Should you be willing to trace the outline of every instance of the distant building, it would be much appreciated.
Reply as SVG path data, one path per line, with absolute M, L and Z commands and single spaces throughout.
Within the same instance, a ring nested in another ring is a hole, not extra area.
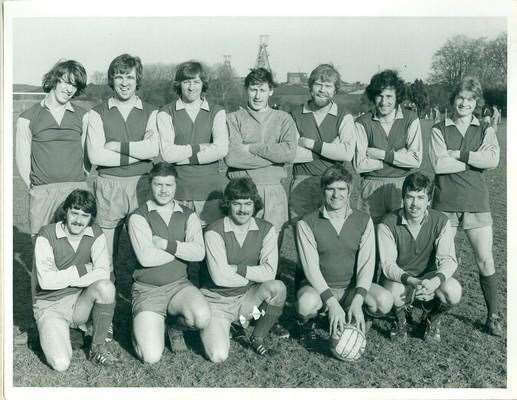
M 306 84 L 308 80 L 307 73 L 301 72 L 288 72 L 287 75 L 287 84 L 293 85 L 298 84 Z

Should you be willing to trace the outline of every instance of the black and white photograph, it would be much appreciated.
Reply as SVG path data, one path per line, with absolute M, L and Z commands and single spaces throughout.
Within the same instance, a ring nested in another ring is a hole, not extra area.
M 149 2 L 4 2 L 3 133 L 3 241 L 4 391 L 6 398 L 198 398 L 202 396 L 414 398 L 513 398 L 515 371 L 510 337 L 515 336 L 514 275 L 510 266 L 512 221 L 506 200 L 513 186 L 507 158 L 512 142 L 508 134 L 515 111 L 515 80 L 507 67 L 516 64 L 515 2 L 496 1 L 485 4 L 438 1 L 434 10 L 424 1 L 365 2 L 361 4 L 321 4 L 305 1 L 288 5 L 266 1 L 246 5 Z

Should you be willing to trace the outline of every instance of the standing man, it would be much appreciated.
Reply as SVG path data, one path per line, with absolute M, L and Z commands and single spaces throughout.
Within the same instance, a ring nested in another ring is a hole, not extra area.
M 254 217 L 262 207 L 262 200 L 253 181 L 249 178 L 238 178 L 230 181 L 225 189 L 222 207 L 226 216 L 210 225 L 205 234 L 205 239 L 207 258 L 207 268 L 204 272 L 202 291 L 209 303 L 213 315 L 208 327 L 200 333 L 208 358 L 213 362 L 223 362 L 228 356 L 230 344 L 229 337 L 231 322 L 239 322 L 246 326 L 254 313 L 258 320 L 249 341 L 251 346 L 261 356 L 270 354 L 264 340 L 282 313 L 286 297 L 286 288 L 282 281 L 275 280 L 278 262 L 277 233 L 271 223 Z
M 248 176 L 253 180 L 263 201 L 264 207 L 256 216 L 273 224 L 278 234 L 288 219 L 288 211 L 287 196 L 281 182 L 287 175 L 284 164 L 293 162 L 295 156 L 297 136 L 296 127 L 291 117 L 286 112 L 270 108 L 268 101 L 273 92 L 274 84 L 271 72 L 262 67 L 252 70 L 246 77 L 244 83 L 248 98 L 247 106 L 227 115 L 230 141 L 228 154 L 225 159 L 229 167 L 228 174 L 230 179 Z
M 366 328 L 363 307 L 367 307 L 371 314 L 386 314 L 392 309 L 393 299 L 389 292 L 372 281 L 375 265 L 375 237 L 371 218 L 365 213 L 351 209 L 349 204 L 352 176 L 343 166 L 332 166 L 321 177 L 321 190 L 323 194 L 324 204 L 318 209 L 302 217 L 296 224 L 297 243 L 304 274 L 304 278 L 297 293 L 297 308 L 300 329 L 309 341 L 314 339 L 314 319 L 321 308 L 328 310 L 329 328 L 331 337 L 343 330 L 345 324 L 354 322 L 366 334 Z
M 96 205 L 94 197 L 90 192 L 78 189 L 69 194 L 64 203 L 63 207 L 65 214 L 61 221 L 42 227 L 35 241 L 33 279 L 32 283 L 34 316 L 37 324 L 41 346 L 47 361 L 52 368 L 61 372 L 68 369 L 72 355 L 69 328 L 83 326 L 91 316 L 93 327 L 93 336 L 89 355 L 90 361 L 103 365 L 108 365 L 118 362 L 117 357 L 110 353 L 105 342 L 115 309 L 115 288 L 110 279 L 110 263 L 105 236 L 100 228 L 93 223 L 96 215 Z
M 453 110 L 451 117 L 433 127 L 429 151 L 430 159 L 434 169 L 436 189 L 433 200 L 433 208 L 443 212 L 449 217 L 454 237 L 458 228 L 463 228 L 472 247 L 479 272 L 479 280 L 488 310 L 485 328 L 487 333 L 497 336 L 503 336 L 497 296 L 498 279 L 496 273 L 492 249 L 493 235 L 489 198 L 489 190 L 484 177 L 484 170 L 496 168 L 499 162 L 500 150 L 495 129 L 488 123 L 481 123 L 473 114 L 478 103 L 483 101 L 483 94 L 481 84 L 477 78 L 465 77 L 456 87 L 450 97 Z
M 97 165 L 98 176 L 95 183 L 95 193 L 98 204 L 98 222 L 106 236 L 113 266 L 116 260 L 119 235 L 127 216 L 147 200 L 149 189 L 147 175 L 152 166 L 152 158 L 158 155 L 158 143 L 156 131 L 156 119 L 157 111 L 155 107 L 142 101 L 136 93 L 142 81 L 143 71 L 141 60 L 128 54 L 122 54 L 112 61 L 108 70 L 108 83 L 114 92 L 114 96 L 94 107 L 89 113 L 87 148 L 89 157 L 92 163 Z
M 306 104 L 296 107 L 291 113 L 294 120 L 299 134 L 297 151 L 289 195 L 289 216 L 293 223 L 299 218 L 305 214 L 315 210 L 321 205 L 321 198 L 313 194 L 319 193 L 320 179 L 325 170 L 336 164 L 352 160 L 355 146 L 355 130 L 353 116 L 341 105 L 337 104 L 333 100 L 341 85 L 341 78 L 339 73 L 331 64 L 321 64 L 311 72 L 308 83 L 310 95 L 310 99 Z
M 401 107 L 404 96 L 405 87 L 404 82 L 394 70 L 385 70 L 373 76 L 366 90 L 367 97 L 374 104 L 374 109 L 356 120 L 357 140 L 354 162 L 354 167 L 362 178 L 361 182 L 360 209 L 369 213 L 374 223 L 379 223 L 385 214 L 401 207 L 401 190 L 404 179 L 412 170 L 420 166 L 422 158 L 422 143 L 420 122 L 416 113 Z
M 87 77 L 84 67 L 76 61 L 70 60 L 57 63 L 43 78 L 42 87 L 47 94 L 43 100 L 22 113 L 17 121 L 16 136 L 16 163 L 21 178 L 29 190 L 29 221 L 31 235 L 34 237 L 42 227 L 50 223 L 59 206 L 74 189 L 87 189 L 85 168 L 84 145 L 87 121 L 86 110 L 71 102 L 72 98 L 80 94 L 86 88 Z
M 179 97 L 175 102 L 164 106 L 158 114 L 158 128 L 160 140 L 160 154 L 164 161 L 175 164 L 178 176 L 177 183 L 176 200 L 196 211 L 200 218 L 203 226 L 207 225 L 221 217 L 219 205 L 226 180 L 222 161 L 228 151 L 228 130 L 226 124 L 226 113 L 219 105 L 209 104 L 204 95 L 208 88 L 208 77 L 201 64 L 196 61 L 188 61 L 181 64 L 177 68 L 174 81 L 174 87 Z
M 394 306 L 395 322 L 390 333 L 391 340 L 407 341 L 407 327 L 405 311 L 406 302 L 403 298 L 410 300 L 412 291 L 416 299 L 424 300 L 429 299 L 424 305 L 427 312 L 423 320 L 425 324 L 424 340 L 440 341 L 440 322 L 439 317 L 451 307 L 460 301 L 462 289 L 458 281 L 452 277 L 457 267 L 453 232 L 447 217 L 443 213 L 429 208 L 433 193 L 433 182 L 426 176 L 417 172 L 409 175 L 405 178 L 402 189 L 403 208 L 389 214 L 377 226 L 377 234 L 380 263 L 384 276 L 383 286 L 394 296 Z
M 141 360 L 148 363 L 155 363 L 160 360 L 164 347 L 165 318 L 169 315 L 173 317 L 173 321 L 167 329 L 172 351 L 180 351 L 186 349 L 183 339 L 183 330 L 188 328 L 201 329 L 206 328 L 210 320 L 210 312 L 208 304 L 202 294 L 187 278 L 187 263 L 200 261 L 205 257 L 205 252 L 200 221 L 195 213 L 179 205 L 174 198 L 176 187 L 177 173 L 173 165 L 161 162 L 155 165 L 149 174 L 151 185 L 152 199 L 147 201 L 130 216 L 128 226 L 129 237 L 139 263 L 133 274 L 132 299 L 133 329 L 132 338 L 136 353 Z

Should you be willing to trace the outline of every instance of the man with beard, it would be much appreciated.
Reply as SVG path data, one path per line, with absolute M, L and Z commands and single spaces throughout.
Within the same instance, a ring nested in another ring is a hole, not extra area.
M 177 67 L 174 80 L 174 88 L 179 97 L 175 102 L 165 105 L 158 114 L 158 128 L 160 140 L 160 155 L 164 161 L 175 164 L 178 175 L 177 182 L 176 200 L 196 211 L 200 218 L 203 226 L 205 226 L 221 217 L 219 205 L 223 189 L 226 182 L 222 160 L 228 151 L 228 134 L 225 111 L 220 106 L 208 103 L 204 95 L 208 89 L 208 77 L 201 64 L 196 61 L 187 61 Z
M 253 181 L 249 178 L 238 178 L 230 181 L 225 189 L 222 208 L 226 216 L 212 224 L 206 229 L 205 238 L 207 261 L 207 267 L 203 272 L 202 291 L 209 303 L 212 313 L 210 324 L 201 331 L 201 337 L 208 358 L 213 362 L 223 362 L 228 356 L 230 346 L 229 335 L 232 322 L 239 322 L 244 326 L 249 324 L 250 319 L 258 318 L 249 342 L 256 353 L 262 356 L 271 354 L 265 343 L 267 335 L 282 313 L 286 297 L 286 288 L 282 281 L 275 280 L 278 261 L 277 235 L 272 223 L 253 217 L 262 207 L 262 200 Z
M 119 360 L 109 351 L 105 340 L 113 317 L 115 306 L 115 288 L 110 279 L 110 263 L 105 236 L 99 226 L 93 223 L 96 215 L 96 205 L 94 197 L 90 192 L 78 189 L 69 194 L 63 205 L 65 215 L 63 220 L 43 227 L 38 234 L 35 244 L 32 288 L 33 292 L 33 309 L 42 349 L 47 361 L 52 368 L 58 371 L 65 371 L 69 366 L 72 355 L 72 349 L 70 341 L 70 327 L 83 327 L 91 316 L 93 328 L 92 343 L 88 354 L 91 361 L 103 365 L 115 364 Z
M 50 223 L 59 207 L 67 196 L 75 189 L 87 189 L 85 169 L 84 146 L 87 121 L 86 110 L 71 102 L 72 98 L 80 94 L 86 86 L 87 77 L 84 67 L 76 61 L 69 60 L 57 63 L 43 78 L 42 87 L 47 94 L 43 100 L 22 113 L 17 121 L 16 136 L 16 162 L 20 177 L 29 190 L 29 221 L 31 235 L 36 235 L 41 227 Z
M 147 174 L 152 166 L 152 158 L 158 155 L 158 140 L 156 130 L 156 108 L 140 99 L 136 94 L 143 76 L 143 70 L 140 58 L 123 53 L 111 62 L 108 71 L 108 84 L 114 92 L 113 96 L 94 107 L 89 113 L 87 146 L 89 158 L 93 164 L 97 165 L 98 176 L 95 182 L 95 193 L 99 209 L 98 222 L 106 236 L 113 265 L 116 261 L 120 231 L 128 215 L 147 200 L 149 189 Z
M 129 218 L 128 229 L 131 242 L 139 263 L 133 274 L 132 297 L 132 308 L 133 322 L 132 339 L 137 356 L 146 363 L 155 363 L 160 360 L 164 347 L 165 320 L 168 315 L 172 319 L 167 329 L 172 352 L 186 350 L 183 335 L 184 329 L 203 329 L 208 325 L 210 318 L 209 306 L 201 293 L 187 278 L 187 266 L 189 262 L 201 261 L 205 257 L 205 252 L 200 221 L 195 213 L 180 205 L 174 200 L 177 173 L 173 165 L 161 162 L 155 165 L 149 174 L 151 185 L 152 198 L 134 212 Z
M 356 120 L 357 138 L 354 162 L 354 167 L 361 177 L 360 198 L 360 209 L 369 213 L 374 223 L 380 222 L 384 215 L 401 207 L 401 190 L 404 179 L 412 170 L 420 166 L 422 158 L 422 143 L 420 123 L 417 113 L 402 108 L 401 104 L 404 99 L 405 87 L 404 82 L 394 70 L 384 70 L 374 75 L 366 89 L 367 98 L 374 104 L 374 109 Z
M 424 340 L 440 342 L 440 316 L 452 306 L 460 301 L 462 289 L 459 283 L 452 276 L 457 267 L 453 231 L 447 218 L 443 213 L 429 208 L 433 193 L 433 185 L 430 179 L 421 173 L 412 173 L 405 178 L 402 188 L 403 208 L 387 215 L 377 227 L 377 233 L 380 264 L 384 275 L 383 286 L 394 296 L 394 308 L 395 322 L 390 333 L 391 340 L 407 341 L 406 305 L 414 297 L 419 300 L 424 300 L 425 315 L 423 319 L 425 332 Z

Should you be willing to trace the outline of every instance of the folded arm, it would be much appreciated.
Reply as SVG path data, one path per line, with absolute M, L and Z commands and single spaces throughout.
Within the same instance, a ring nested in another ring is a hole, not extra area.
M 193 146 L 189 145 L 175 145 L 175 130 L 173 124 L 171 115 L 164 111 L 160 111 L 157 115 L 157 127 L 159 135 L 159 146 L 160 154 L 163 160 L 170 163 L 188 163 L 188 159 L 193 155 Z
M 361 123 L 355 122 L 356 134 L 356 142 L 355 153 L 353 161 L 353 165 L 357 173 L 364 173 L 382 169 L 383 167 L 383 161 L 381 160 L 368 157 L 367 153 L 368 147 L 368 140 L 366 132 L 364 127 Z
M 379 256 L 381 268 L 384 274 L 389 280 L 397 282 L 402 282 L 402 276 L 407 273 L 397 265 L 398 251 L 396 242 L 392 233 L 388 226 L 380 222 L 377 226 L 377 239 Z
M 15 155 L 17 168 L 21 178 L 27 188 L 30 188 L 31 155 L 31 146 L 32 136 L 30 128 L 30 120 L 21 117 L 17 119 L 16 132 L 16 150 Z
M 436 174 L 446 174 L 462 172 L 466 170 L 466 164 L 452 156 L 450 151 L 448 151 L 443 134 L 437 127 L 432 127 L 431 138 L 429 146 L 429 153 L 431 164 Z
M 273 226 L 265 237 L 261 248 L 259 265 L 253 266 L 247 266 L 243 265 L 237 267 L 237 273 L 250 281 L 259 282 L 264 282 L 275 279 L 278 263 L 278 249 L 277 244 L 278 238 L 274 227 Z
M 281 121 L 280 130 L 278 141 L 269 141 L 262 143 L 251 144 L 249 147 L 249 152 L 271 161 L 273 163 L 292 163 L 295 157 L 297 144 L 296 127 L 291 115 L 286 114 L 286 118 Z
M 498 166 L 500 155 L 500 149 L 495 131 L 493 127 L 488 127 L 485 133 L 484 139 L 480 147 L 477 151 L 463 152 L 460 153 L 459 160 L 474 167 L 482 169 L 492 169 Z
M 373 280 L 375 268 L 375 234 L 372 220 L 370 218 L 361 237 L 357 259 L 357 270 L 356 293 L 361 294 L 364 300 Z

